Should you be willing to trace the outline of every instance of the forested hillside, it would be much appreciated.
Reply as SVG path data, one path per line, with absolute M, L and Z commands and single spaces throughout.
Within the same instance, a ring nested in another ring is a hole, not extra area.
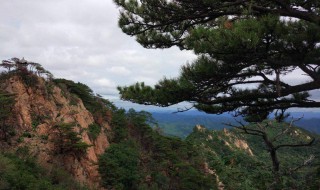
M 192 144 L 177 138 L 161 136 L 157 129 L 152 129 L 149 125 L 153 120 L 150 113 L 144 112 L 137 112 L 132 109 L 128 111 L 116 107 L 110 102 L 95 94 L 87 85 L 64 79 L 53 79 L 52 75 L 46 75 L 46 71 L 38 64 L 30 62 L 22 62 L 18 58 L 3 62 L 2 66 L 12 68 L 1 73 L 0 98 L 1 105 L 0 120 L 0 164 L 3 166 L 0 173 L 0 189 L 78 189 L 82 188 L 93 189 L 186 189 L 217 189 L 217 183 L 214 174 L 208 174 L 203 166 L 205 160 Z
M 185 139 L 191 142 L 200 150 L 207 161 L 209 167 L 215 171 L 220 180 L 224 185 L 225 189 L 289 189 L 313 189 L 315 190 L 319 188 L 320 178 L 319 167 L 320 145 L 318 140 L 312 147 L 289 147 L 279 150 L 278 154 L 280 163 L 280 172 L 281 184 L 274 186 L 274 177 L 271 160 L 268 149 L 260 137 L 253 135 L 245 135 L 236 129 L 228 130 L 209 130 L 203 127 L 198 126 L 194 128 L 194 131 Z M 301 141 L 305 141 L 313 135 L 306 131 L 298 128 L 293 127 L 289 129 L 290 132 L 283 136 L 274 144 L 289 144 Z M 284 128 L 288 129 L 288 125 L 277 126 L 268 128 L 267 132 L 270 138 L 276 137 Z

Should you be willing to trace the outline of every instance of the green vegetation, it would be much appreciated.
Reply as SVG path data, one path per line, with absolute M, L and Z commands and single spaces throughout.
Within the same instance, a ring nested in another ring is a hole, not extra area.
M 74 130 L 75 124 L 71 123 L 61 123 L 54 126 L 52 127 L 57 131 L 56 135 L 58 136 L 54 139 L 54 141 L 56 148 L 58 154 L 64 154 L 73 153 L 79 156 L 84 154 L 85 153 L 86 153 L 87 148 L 91 146 L 86 143 L 82 141 L 81 134 L 77 132 Z
M 13 114 L 12 110 L 15 103 L 15 96 L 12 94 L 7 93 L 3 91 L 0 88 L 0 140 L 4 140 L 7 141 L 9 137 L 14 136 L 15 134 L 15 130 L 12 125 L 8 122 L 8 120 Z
M 102 176 L 102 182 L 105 187 L 113 187 L 117 189 L 216 189 L 216 182 L 213 176 L 209 175 L 204 175 L 203 166 L 203 160 L 197 150 L 189 143 L 176 138 L 162 136 L 156 132 L 152 130 L 148 123 L 153 123 L 149 113 L 145 112 L 137 112 L 132 109 L 127 112 L 121 109 L 116 111 L 112 120 L 114 136 L 113 143 L 100 158 L 99 163 L 99 170 Z M 126 171 L 130 169 L 129 173 Z
M 53 76 L 50 72 L 46 70 L 38 63 L 26 61 L 23 57 L 22 59 L 16 58 L 12 58 L 8 60 L 4 60 L 0 63 L 0 67 L 1 67 L 7 70 L 1 73 L 1 79 L 7 79 L 13 76 L 18 76 L 24 83 L 27 87 L 35 87 L 38 83 L 39 85 L 39 77 L 46 77 L 48 82 L 50 82 L 53 77 Z
M 139 181 L 138 160 L 138 151 L 133 141 L 125 141 L 118 144 L 112 144 L 100 158 L 99 161 L 99 171 L 103 179 L 102 184 L 107 188 L 113 189 L 111 188 L 119 189 L 137 189 L 138 179 Z
M 124 140 L 128 137 L 128 125 L 126 117 L 126 114 L 124 109 L 117 109 L 113 112 L 112 121 L 111 119 L 112 133 L 112 137 L 110 138 L 111 142 L 118 143 Z
M 88 134 L 90 138 L 90 139 L 95 140 L 96 140 L 96 139 L 100 133 L 101 131 L 101 126 L 97 125 L 99 124 L 93 123 L 89 125 L 88 128 Z
M 211 131 L 206 129 L 200 130 L 195 128 L 193 133 L 188 136 L 187 140 L 192 142 L 202 153 L 211 168 L 215 169 L 220 179 L 224 184 L 226 189 L 268 189 L 272 187 L 272 189 L 317 189 L 319 185 L 319 176 L 316 171 L 320 168 L 319 167 L 320 143 L 317 143 L 312 146 L 303 148 L 299 147 L 292 148 L 292 147 L 279 149 L 278 154 L 279 160 L 281 164 L 280 171 L 280 183 L 277 188 L 274 185 L 274 175 L 272 172 L 272 164 L 269 153 L 266 150 L 266 145 L 262 143 L 260 137 L 252 135 L 243 135 L 241 130 L 234 129 L 225 134 L 223 131 Z M 277 139 L 274 146 L 281 144 L 291 144 L 302 141 L 308 141 L 311 134 L 299 128 L 290 127 L 287 133 L 281 138 Z M 265 129 L 270 138 L 274 138 L 284 129 L 288 129 L 286 124 Z M 247 152 L 236 147 L 235 144 L 239 138 L 246 141 L 253 152 L 253 156 L 250 156 Z
M 38 77 L 48 77 L 46 78 L 50 80 L 54 77 L 53 76 L 49 71 L 45 69 L 38 63 L 28 61 L 23 58 L 21 59 L 15 57 L 8 60 L 4 60 L 0 63 L 0 67 L 1 67 L 7 70 L 8 71 L 2 72 L 3 76 L 1 77 L 9 77 L 13 75 L 19 75 L 23 81 L 24 81 L 27 86 L 33 86 L 37 83 Z
M 38 165 L 33 158 L 28 156 L 28 148 L 22 148 L 15 154 L 0 154 L 0 189 L 8 189 L 31 190 L 55 190 L 76 189 L 83 190 L 88 189 L 81 186 L 76 182 L 72 178 L 67 172 L 62 169 L 58 167 L 53 167 L 51 171 L 46 170 Z
M 86 85 L 81 83 L 80 82 L 76 83 L 72 81 L 64 79 L 54 79 L 53 82 L 62 89 L 65 93 L 68 92 L 72 94 L 81 99 L 85 106 L 91 113 L 96 114 L 100 113 L 109 109 L 113 109 L 116 107 L 110 102 L 102 98 L 98 95 L 95 95 L 91 89 Z M 73 98 L 69 96 L 69 98 L 71 98 L 72 99 Z
M 25 83 L 27 87 L 34 87 L 39 83 L 39 79 L 38 76 L 35 75 L 30 73 L 27 73 L 19 75 L 24 83 L 24 85 Z
M 35 131 L 40 124 L 50 121 L 51 117 L 50 115 L 38 115 L 34 113 L 31 114 L 32 124 L 31 122 L 32 126 L 32 129 Z

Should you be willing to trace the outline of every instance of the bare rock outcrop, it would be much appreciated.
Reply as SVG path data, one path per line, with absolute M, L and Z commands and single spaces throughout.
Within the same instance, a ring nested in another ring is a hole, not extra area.
M 110 127 L 107 122 L 100 121 L 101 131 L 95 140 L 89 138 L 88 131 L 89 125 L 95 122 L 93 115 L 86 109 L 80 98 L 73 97 L 72 103 L 63 90 L 51 83 L 47 82 L 42 78 L 38 77 L 38 84 L 31 87 L 27 86 L 17 75 L 9 79 L 3 84 L 1 84 L 1 88 L 8 92 L 16 95 L 16 102 L 13 110 L 14 116 L 11 120 L 17 134 L 13 143 L 12 149 L 24 146 L 27 146 L 32 154 L 37 158 L 40 164 L 49 169 L 58 165 L 64 168 L 74 176 L 76 180 L 91 187 L 99 188 L 99 176 L 97 163 L 99 154 L 102 154 L 109 145 L 109 142 L 106 134 Z M 84 143 L 91 145 L 83 154 L 79 155 L 72 153 L 58 154 L 54 142 L 57 137 L 57 132 L 54 126 L 61 123 L 72 123 L 74 126 L 73 130 L 78 133 Z M 21 138 L 24 133 L 32 134 L 32 138 Z
M 252 156 L 254 155 L 250 147 L 246 141 L 245 140 L 235 136 L 234 134 L 229 131 L 228 131 L 225 127 L 223 131 L 226 136 L 227 137 L 229 138 L 229 142 L 225 141 L 225 144 L 231 148 L 233 147 L 230 144 L 230 143 L 234 145 L 236 147 L 240 149 L 245 151 L 248 155 Z

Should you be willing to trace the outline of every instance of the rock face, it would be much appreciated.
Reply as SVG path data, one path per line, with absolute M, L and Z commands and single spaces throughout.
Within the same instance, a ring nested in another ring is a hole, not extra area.
M 226 136 L 227 137 L 228 137 L 230 142 L 236 147 L 240 149 L 245 151 L 248 155 L 252 156 L 254 155 L 250 147 L 246 141 L 237 137 L 231 133 L 230 133 L 225 127 L 223 131 Z M 228 142 L 226 141 L 225 140 L 225 144 L 231 148 L 232 148 Z
M 99 176 L 97 163 L 99 154 L 102 154 L 109 145 L 108 139 L 106 133 L 109 131 L 110 127 L 107 121 L 99 121 L 102 130 L 95 140 L 89 139 L 88 130 L 89 125 L 95 123 L 94 117 L 85 107 L 81 99 L 74 97 L 70 100 L 64 91 L 52 83 L 48 83 L 42 78 L 38 77 L 38 84 L 32 87 L 28 87 L 19 77 L 13 76 L 0 86 L 7 92 L 16 94 L 16 102 L 13 111 L 15 115 L 11 118 L 11 122 L 15 129 L 17 135 L 11 141 L 11 149 L 27 146 L 32 154 L 38 159 L 39 163 L 49 169 L 56 166 L 60 166 L 64 168 L 73 175 L 76 180 L 91 187 L 99 188 Z M 79 155 L 72 152 L 62 154 L 57 152 L 57 148 L 54 142 L 57 137 L 57 130 L 54 126 L 63 123 L 74 124 L 74 130 L 85 144 L 91 145 L 83 154 Z
M 218 174 L 217 174 L 215 170 L 210 169 L 208 164 L 206 161 L 204 164 L 204 170 L 206 174 L 209 174 L 215 176 L 217 184 L 217 189 L 220 190 L 224 190 L 225 185 L 223 183 L 220 179 Z

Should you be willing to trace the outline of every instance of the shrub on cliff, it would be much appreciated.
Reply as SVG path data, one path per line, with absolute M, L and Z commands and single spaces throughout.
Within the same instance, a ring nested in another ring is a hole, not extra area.
M 56 131 L 57 138 L 53 139 L 56 147 L 56 151 L 58 154 L 71 153 L 78 155 L 84 154 L 86 152 L 87 148 L 91 146 L 84 142 L 83 142 L 81 137 L 79 133 L 74 130 L 74 126 L 75 127 L 73 123 L 62 123 L 58 124 L 53 127 Z

